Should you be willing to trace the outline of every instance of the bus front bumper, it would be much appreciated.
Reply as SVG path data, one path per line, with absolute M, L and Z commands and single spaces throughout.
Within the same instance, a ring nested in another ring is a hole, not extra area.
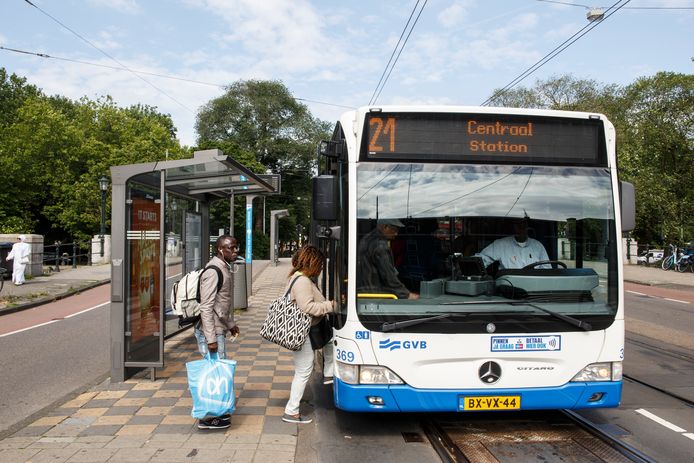
M 355 385 L 344 383 L 335 377 L 334 384 L 334 401 L 337 408 L 347 411 L 358 412 L 438 412 L 471 411 L 464 405 L 467 399 L 487 398 L 486 403 L 494 404 L 493 398 L 504 397 L 519 397 L 518 410 L 604 408 L 620 406 L 622 382 L 572 382 L 556 387 L 505 389 L 471 389 L 467 390 L 435 389 L 417 389 L 407 385 Z M 508 408 L 493 408 L 490 410 L 507 410 Z M 490 411 L 489 408 L 478 411 Z

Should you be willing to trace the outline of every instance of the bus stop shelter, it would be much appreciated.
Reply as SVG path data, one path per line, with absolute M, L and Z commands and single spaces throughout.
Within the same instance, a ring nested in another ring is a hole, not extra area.
M 111 167 L 112 183 L 112 237 L 110 334 L 111 382 L 124 381 L 137 371 L 147 368 L 164 368 L 164 338 L 178 330 L 178 319 L 171 314 L 169 296 L 171 287 L 183 274 L 205 265 L 209 258 L 210 235 L 209 224 L 209 206 L 212 201 L 243 195 L 247 198 L 246 214 L 252 214 L 252 201 L 254 197 L 276 193 L 279 188 L 279 175 L 256 175 L 218 149 L 195 152 L 193 158 L 145 163 Z M 246 231 L 247 240 L 246 253 L 252 252 L 251 229 Z M 250 279 L 250 254 L 247 258 L 246 275 Z M 247 219 L 247 227 L 252 225 L 252 221 Z

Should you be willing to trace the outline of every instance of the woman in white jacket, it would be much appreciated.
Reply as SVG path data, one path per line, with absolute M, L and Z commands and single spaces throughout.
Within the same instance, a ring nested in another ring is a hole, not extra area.
M 312 326 L 320 322 L 324 315 L 335 312 L 335 302 L 325 299 L 311 279 L 316 277 L 322 272 L 324 257 L 321 251 L 315 247 L 308 245 L 299 249 L 292 259 L 292 269 L 289 275 L 290 279 L 287 288 L 293 282 L 290 293 L 291 297 L 302 311 L 312 316 Z M 299 405 L 309 378 L 313 372 L 314 352 L 310 341 L 308 337 L 300 350 L 293 352 L 295 372 L 291 386 L 290 396 L 285 408 L 282 420 L 286 422 L 304 424 L 309 423 L 313 420 L 302 416 L 299 412 Z M 333 375 L 333 346 L 330 342 L 323 347 L 324 369 L 324 384 L 331 384 Z
M 29 257 L 30 255 L 30 245 L 24 241 L 26 241 L 26 235 L 19 235 L 15 244 L 14 242 L 12 249 L 5 259 L 8 260 L 14 260 L 12 280 L 15 285 L 20 285 L 24 284 L 25 280 L 24 274 L 26 266 L 30 261 Z

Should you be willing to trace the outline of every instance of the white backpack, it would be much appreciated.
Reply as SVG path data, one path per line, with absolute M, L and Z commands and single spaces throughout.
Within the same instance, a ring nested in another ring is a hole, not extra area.
M 223 281 L 223 275 L 220 269 L 214 266 L 207 266 L 205 268 L 191 271 L 185 275 L 176 283 L 172 287 L 170 300 L 173 314 L 179 316 L 179 325 L 186 324 L 195 323 L 199 317 L 200 309 L 200 278 L 203 272 L 209 269 L 214 269 L 218 276 L 217 291 L 220 291 Z

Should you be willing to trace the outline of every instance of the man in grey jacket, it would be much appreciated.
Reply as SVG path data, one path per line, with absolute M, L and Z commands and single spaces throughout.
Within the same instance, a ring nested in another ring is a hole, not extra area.
M 387 293 L 396 295 L 400 299 L 419 299 L 419 294 L 412 292 L 399 280 L 389 242 L 395 238 L 404 225 L 399 219 L 378 219 L 376 228 L 364 236 L 360 241 L 358 247 L 357 288 L 359 293 Z
M 236 337 L 240 332 L 234 320 L 233 303 L 233 279 L 232 266 L 238 256 L 238 246 L 236 238 L 229 235 L 221 235 L 216 242 L 217 254 L 210 260 L 200 277 L 200 321 L 196 323 L 194 332 L 197 339 L 200 353 L 204 356 L 208 351 L 212 353 L 216 352 L 220 358 L 226 358 L 226 345 L 225 341 L 227 332 Z M 230 414 L 219 417 L 212 417 L 199 421 L 198 428 L 203 429 L 221 429 L 230 427 Z M 221 286 L 219 284 L 219 275 L 223 276 Z

